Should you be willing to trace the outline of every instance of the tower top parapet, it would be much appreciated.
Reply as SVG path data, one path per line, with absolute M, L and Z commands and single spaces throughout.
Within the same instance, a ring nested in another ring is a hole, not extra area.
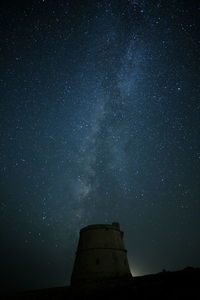
M 89 225 L 81 229 L 80 232 L 82 232 L 88 230 L 105 229 L 120 230 L 120 224 L 118 222 L 114 222 L 111 224 L 99 224 Z

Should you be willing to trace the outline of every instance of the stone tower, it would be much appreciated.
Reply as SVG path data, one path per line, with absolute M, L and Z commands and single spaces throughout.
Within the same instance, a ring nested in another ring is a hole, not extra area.
M 75 261 L 71 278 L 71 285 L 78 286 L 86 284 L 91 284 L 97 282 L 104 281 L 108 279 L 116 279 L 129 278 L 132 276 L 129 267 L 127 256 L 127 252 L 124 247 L 123 240 L 123 233 L 120 229 L 119 223 L 113 223 L 111 224 L 104 224 L 90 225 L 80 230 L 80 236 Z

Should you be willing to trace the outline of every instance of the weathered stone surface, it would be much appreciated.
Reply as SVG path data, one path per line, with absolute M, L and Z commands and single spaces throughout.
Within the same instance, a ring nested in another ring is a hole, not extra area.
M 71 278 L 71 284 L 76 286 L 97 285 L 106 284 L 107 279 L 112 279 L 115 281 L 120 278 L 126 277 L 131 277 L 131 273 L 129 267 L 127 256 L 123 241 L 123 233 L 120 229 L 119 223 L 113 223 L 111 224 L 104 224 L 90 225 L 80 230 L 80 237 L 78 246 L 73 270 Z

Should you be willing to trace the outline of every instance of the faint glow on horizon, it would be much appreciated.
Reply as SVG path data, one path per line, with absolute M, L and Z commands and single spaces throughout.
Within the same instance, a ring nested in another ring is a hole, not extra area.
M 138 269 L 131 266 L 130 265 L 130 270 L 133 277 L 136 276 L 142 276 L 143 275 L 142 272 L 141 273 Z
M 130 263 L 129 262 L 130 271 L 133 277 L 137 276 L 141 276 L 145 275 L 149 273 L 150 272 L 144 270 L 146 269 L 141 266 L 138 266 L 134 264 Z

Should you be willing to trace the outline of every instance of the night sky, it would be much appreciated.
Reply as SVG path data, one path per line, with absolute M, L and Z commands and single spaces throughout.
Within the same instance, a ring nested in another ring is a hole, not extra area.
M 1 38 L 0 49 L 0 86 L 0 242 L 1 290 L 18 290 L 44 288 L 69 284 L 80 228 L 89 224 L 120 222 L 122 228 L 132 274 L 139 275 L 159 272 L 164 269 L 173 271 L 189 266 L 200 267 L 200 93 L 200 5 L 198 0 L 148 0 L 94 0 L 70 1 L 36 0 L 32 1 L 13 1 L 1 2 L 0 19 Z

